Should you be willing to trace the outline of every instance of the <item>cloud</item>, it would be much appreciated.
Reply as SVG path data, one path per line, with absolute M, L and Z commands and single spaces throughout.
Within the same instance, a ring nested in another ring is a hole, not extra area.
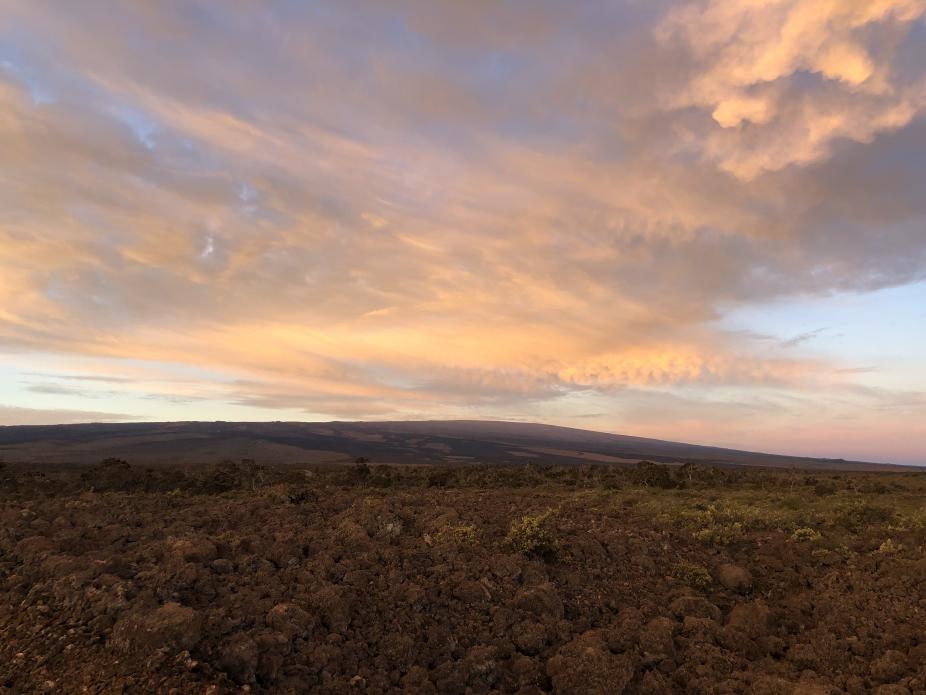
M 132 421 L 145 419 L 137 416 L 125 414 L 77 410 L 53 409 L 39 409 L 0 405 L 0 425 L 33 425 L 56 424 L 74 424 L 83 423 Z
M 761 334 L 723 330 L 722 319 L 731 309 L 751 308 L 758 317 L 769 300 L 858 292 L 914 282 L 926 276 L 926 212 L 923 2 L 884 0 L 875 3 L 703 0 L 688 2 L 446 4 L 345 2 L 322 10 L 316 5 L 120 3 L 45 4 L 13 0 L 0 34 L 0 96 L 0 349 L 100 361 L 92 371 L 53 369 L 52 374 L 170 403 L 224 402 L 252 408 L 362 417 L 473 413 L 495 415 L 608 412 L 580 400 L 619 399 L 646 389 L 680 398 L 697 389 L 782 389 L 801 394 L 865 379 L 840 353 L 805 353 L 810 335 L 785 340 L 787 352 Z M 144 366 L 183 365 L 195 374 L 170 384 Z
M 83 397 L 100 397 L 102 394 L 84 391 L 79 389 L 52 383 L 36 383 L 27 385 L 29 392 L 50 395 L 61 395 Z
M 789 339 L 780 342 L 780 346 L 786 348 L 796 347 L 797 346 L 812 340 L 829 329 L 828 327 L 823 327 L 817 329 L 799 334 Z
M 736 0 L 703 0 L 674 7 L 656 28 L 657 38 L 664 43 L 681 42 L 694 63 L 684 88 L 665 97 L 667 107 L 678 109 L 690 107 L 707 110 L 719 129 L 708 130 L 700 154 L 741 179 L 747 179 L 794 164 L 807 164 L 826 158 L 837 139 L 871 142 L 879 132 L 903 128 L 926 109 L 926 83 L 922 70 L 906 72 L 898 69 L 896 58 L 905 41 L 926 13 L 924 0 L 886 0 L 861 4 L 836 0 L 745 2 Z
M 135 380 L 126 377 L 91 375 L 61 374 L 53 375 L 41 374 L 37 373 L 29 376 L 54 376 L 54 378 L 75 381 L 99 382 L 109 384 L 122 384 L 131 383 Z

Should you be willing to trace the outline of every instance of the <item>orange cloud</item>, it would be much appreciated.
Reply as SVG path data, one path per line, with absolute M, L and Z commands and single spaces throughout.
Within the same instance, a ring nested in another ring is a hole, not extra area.
M 808 164 L 827 156 L 832 143 L 840 137 L 867 143 L 879 132 L 904 126 L 926 107 L 926 82 L 900 83 L 891 70 L 898 40 L 926 13 L 924 0 L 881 0 L 877 2 L 854 3 L 835 0 L 744 2 L 737 0 L 709 0 L 686 3 L 672 10 L 655 30 L 663 43 L 682 41 L 696 61 L 696 69 L 684 89 L 665 97 L 670 108 L 704 107 L 723 130 L 711 134 L 703 153 L 738 178 L 747 179 L 794 164 Z M 818 75 L 824 82 L 817 90 L 797 96 L 787 86 L 802 73 Z M 756 136 L 748 138 L 739 129 L 749 124 Z M 881 36 L 876 50 L 872 35 Z

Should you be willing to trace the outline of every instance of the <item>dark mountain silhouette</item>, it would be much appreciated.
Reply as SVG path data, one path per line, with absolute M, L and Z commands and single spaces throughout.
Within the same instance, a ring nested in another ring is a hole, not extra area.
M 697 463 L 721 465 L 878 470 L 903 467 L 864 462 L 784 456 L 704 446 L 533 423 L 458 420 L 452 421 L 353 422 L 192 422 L 23 426 L 0 427 L 0 459 L 13 463 L 46 464 L 95 463 L 106 457 L 118 457 L 138 464 L 209 463 L 224 459 L 249 458 L 268 463 L 347 463 L 363 456 L 375 463 L 553 463 L 608 463 L 627 466 L 643 459 L 665 463 Z

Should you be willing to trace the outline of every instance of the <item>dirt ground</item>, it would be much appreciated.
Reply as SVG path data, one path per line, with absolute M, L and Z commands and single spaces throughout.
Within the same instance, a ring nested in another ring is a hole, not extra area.
M 39 472 L 0 468 L 0 693 L 561 693 L 882 693 L 926 693 L 926 475 L 708 469 L 699 467 L 589 465 L 580 467 L 392 467 L 361 464 L 329 469 L 266 468 L 249 461 L 207 467 L 146 469 L 111 460 L 90 468 Z

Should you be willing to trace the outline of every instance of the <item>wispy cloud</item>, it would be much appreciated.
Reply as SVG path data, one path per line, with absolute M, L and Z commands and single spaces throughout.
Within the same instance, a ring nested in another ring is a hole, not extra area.
M 137 416 L 117 413 L 77 410 L 55 409 L 37 409 L 0 405 L 0 422 L 4 425 L 39 425 L 52 423 L 61 424 L 72 424 L 98 422 L 111 422 L 130 421 L 142 419 Z
M 781 347 L 788 348 L 795 347 L 812 340 L 829 329 L 828 327 L 824 327 L 799 334 L 789 339 L 780 342 Z

